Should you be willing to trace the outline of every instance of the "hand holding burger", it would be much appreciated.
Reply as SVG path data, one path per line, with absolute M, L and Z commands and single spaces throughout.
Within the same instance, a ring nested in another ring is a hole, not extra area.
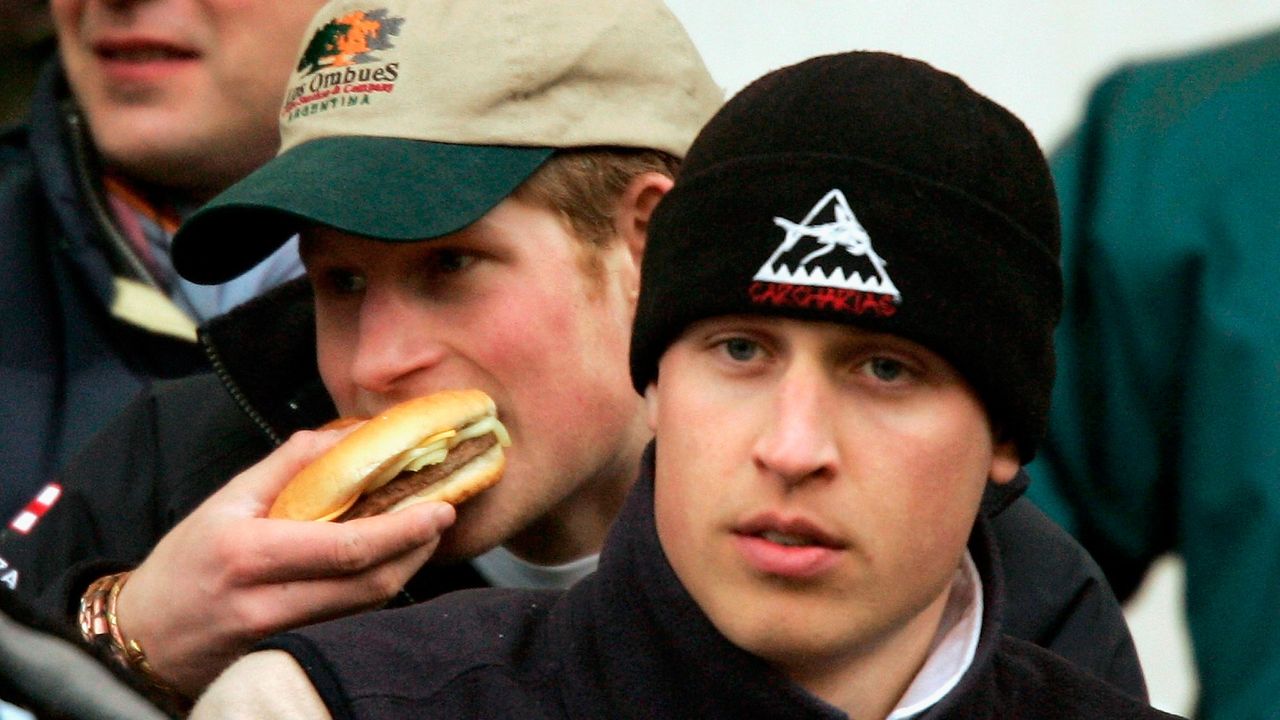
M 494 401 L 480 390 L 452 390 L 405 401 L 368 420 L 295 475 L 276 498 L 268 514 L 273 518 L 342 521 L 394 511 L 415 503 L 438 500 L 457 505 L 499 481 L 505 464 L 503 448 L 510 444 L 507 432 L 496 416 Z

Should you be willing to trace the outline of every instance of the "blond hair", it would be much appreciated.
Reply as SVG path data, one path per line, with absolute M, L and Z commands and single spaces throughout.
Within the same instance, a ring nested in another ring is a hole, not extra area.
M 598 248 L 607 246 L 616 235 L 614 225 L 618 200 L 633 179 L 646 172 L 655 172 L 674 178 L 681 161 L 671 154 L 659 150 L 604 147 L 561 150 L 557 152 L 513 193 L 517 197 L 542 205 L 557 213 L 576 237 L 590 247 Z

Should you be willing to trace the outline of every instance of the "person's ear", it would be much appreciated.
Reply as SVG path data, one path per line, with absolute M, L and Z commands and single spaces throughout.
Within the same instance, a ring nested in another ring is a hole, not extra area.
M 994 484 L 1005 484 L 1014 479 L 1021 467 L 1020 455 L 1015 442 L 1011 440 L 999 440 L 993 450 L 993 456 L 989 478 Z
M 651 432 L 656 433 L 658 413 L 658 400 L 656 383 L 656 379 L 648 384 L 645 390 L 644 395 L 647 422 Z
M 618 210 L 615 216 L 615 232 L 626 244 L 638 268 L 644 249 L 650 221 L 654 210 L 659 202 L 671 188 L 674 181 L 669 177 L 659 172 L 645 172 L 633 177 L 618 199 Z

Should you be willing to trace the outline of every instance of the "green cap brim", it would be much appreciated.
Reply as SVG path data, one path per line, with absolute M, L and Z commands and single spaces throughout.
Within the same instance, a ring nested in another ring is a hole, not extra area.
M 172 261 L 178 273 L 194 283 L 215 284 L 230 280 L 257 264 L 303 228 L 319 224 L 357 235 L 392 242 L 407 242 L 435 238 L 455 232 L 474 222 L 509 195 L 554 153 L 553 148 L 449 144 L 398 138 L 340 135 L 312 140 L 283 153 L 209 202 L 184 223 L 173 240 Z

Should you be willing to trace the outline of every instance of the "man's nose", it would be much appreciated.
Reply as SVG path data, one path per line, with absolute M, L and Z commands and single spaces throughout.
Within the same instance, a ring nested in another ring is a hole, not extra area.
M 775 388 L 771 402 L 772 411 L 754 445 L 754 460 L 758 468 L 790 485 L 817 479 L 828 479 L 834 476 L 837 468 L 838 454 L 832 410 L 835 398 L 828 383 L 824 382 L 820 371 L 813 368 L 793 368 L 787 371 Z
M 361 306 L 358 332 L 351 371 L 353 382 L 362 389 L 375 394 L 391 395 L 411 378 L 440 364 L 445 356 L 445 346 L 440 340 L 432 313 L 404 293 L 392 289 L 367 292 Z

